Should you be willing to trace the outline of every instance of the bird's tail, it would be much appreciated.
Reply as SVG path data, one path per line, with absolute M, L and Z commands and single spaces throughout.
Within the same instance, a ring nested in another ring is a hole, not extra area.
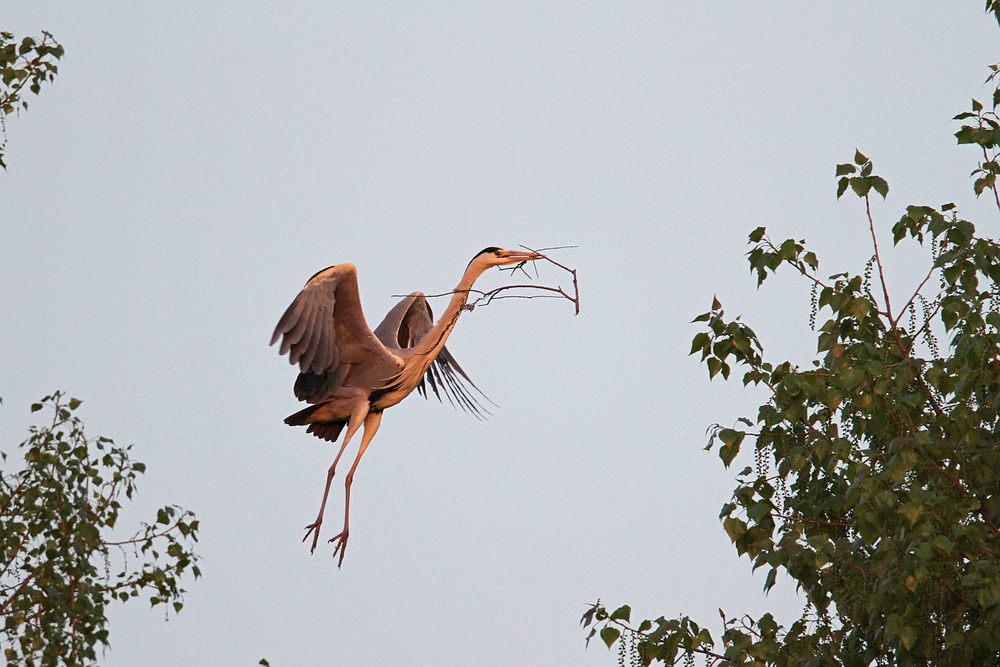
M 325 404 L 312 405 L 285 418 L 284 423 L 293 426 L 304 425 L 308 425 L 307 432 L 313 434 L 320 439 L 335 442 L 339 436 L 344 427 L 348 423 L 347 419 L 310 423 L 309 418 Z
M 325 373 L 317 374 L 308 371 L 299 374 L 294 385 L 294 395 L 300 400 L 307 401 L 314 403 L 328 399 L 341 384 L 342 374 L 338 368 Z
M 321 404 L 317 405 L 311 405 L 306 408 L 295 413 L 285 418 L 284 423 L 291 426 L 304 425 L 308 423 L 308 419 L 323 405 Z

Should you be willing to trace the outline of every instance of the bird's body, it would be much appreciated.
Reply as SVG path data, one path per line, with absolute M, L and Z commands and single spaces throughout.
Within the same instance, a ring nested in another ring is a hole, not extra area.
M 281 340 L 280 353 L 290 353 L 290 362 L 301 367 L 295 386 L 295 396 L 311 405 L 285 419 L 287 425 L 306 425 L 309 432 L 332 443 L 347 429 L 342 445 L 329 470 L 323 500 L 317 520 L 307 528 L 306 538 L 313 534 L 312 550 L 316 546 L 330 487 L 339 459 L 356 431 L 364 424 L 364 430 L 358 454 L 346 479 L 345 522 L 343 531 L 330 541 L 338 541 L 334 551 L 342 563 L 348 536 L 350 488 L 357 465 L 380 424 L 382 411 L 397 404 L 416 389 L 425 393 L 428 384 L 439 398 L 443 392 L 450 401 L 478 415 L 481 408 L 464 383 L 476 388 L 444 346 L 468 300 L 468 295 L 478 277 L 488 268 L 539 259 L 540 255 L 491 247 L 480 252 L 469 264 L 441 318 L 435 323 L 425 295 L 415 291 L 390 310 L 381 324 L 372 332 L 365 320 L 359 298 L 356 268 L 350 264 L 337 264 L 312 276 L 278 322 L 271 343 Z

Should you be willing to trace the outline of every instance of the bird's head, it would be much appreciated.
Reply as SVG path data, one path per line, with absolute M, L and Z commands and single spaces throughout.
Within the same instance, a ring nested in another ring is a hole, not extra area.
M 472 260 L 469 264 L 470 268 L 474 266 L 483 270 L 496 266 L 502 266 L 540 259 L 542 258 L 542 254 L 532 252 L 509 250 L 496 247 L 488 247 L 479 252 Z

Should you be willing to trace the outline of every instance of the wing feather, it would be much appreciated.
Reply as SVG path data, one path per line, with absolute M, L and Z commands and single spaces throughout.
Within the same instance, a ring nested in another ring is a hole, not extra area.
M 326 320 L 331 319 L 329 309 L 320 306 L 313 308 L 306 333 L 298 343 L 298 347 L 301 351 L 299 362 L 301 368 L 310 369 L 314 366 L 323 331 L 327 328 L 322 323 Z M 315 368 L 323 368 L 318 363 Z
M 417 390 L 424 398 L 429 398 L 428 386 L 440 403 L 446 400 L 454 407 L 470 413 L 481 419 L 491 413 L 476 399 L 475 392 L 488 402 L 493 403 L 475 385 L 451 354 L 447 347 L 443 347 L 422 378 Z M 433 327 L 433 314 L 430 304 L 422 293 L 415 291 L 391 309 L 375 332 L 381 341 L 390 349 L 403 349 L 416 346 Z
M 361 306 L 357 282 L 357 270 L 352 264 L 343 263 L 320 271 L 309 280 L 280 318 L 271 339 L 272 345 L 280 340 L 279 354 L 288 354 L 290 363 L 299 365 L 301 373 L 309 378 L 297 384 L 296 395 L 302 400 L 321 400 L 346 382 L 350 384 L 349 377 L 360 378 L 362 388 L 372 389 L 401 369 L 402 361 L 376 337 L 366 322 Z
M 333 344 L 333 336 L 330 328 L 321 328 L 317 357 L 314 362 L 317 366 L 324 367 L 332 367 L 332 364 L 335 351 Z
M 291 346 L 300 342 L 309 329 L 310 323 L 316 318 L 316 308 L 308 302 L 304 301 L 298 303 L 295 310 L 291 312 L 292 318 L 289 323 L 291 328 L 285 335 L 281 345 L 282 353 L 286 352 Z
M 290 363 L 297 364 L 305 355 L 309 346 L 309 339 L 313 334 L 315 324 L 319 316 L 319 309 L 305 301 L 299 308 L 301 312 L 294 328 L 289 333 L 283 341 L 281 347 L 290 350 Z M 308 368 L 307 364 L 302 366 Z

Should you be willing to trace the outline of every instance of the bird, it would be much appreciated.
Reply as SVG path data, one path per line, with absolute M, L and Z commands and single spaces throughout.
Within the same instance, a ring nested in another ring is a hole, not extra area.
M 335 544 L 333 555 L 341 568 L 348 543 L 351 487 L 357 466 L 379 428 L 384 410 L 397 404 L 416 390 L 426 397 L 428 384 L 440 401 L 442 391 L 453 403 L 481 416 L 481 406 L 464 384 L 478 390 L 445 346 L 462 312 L 469 309 L 468 300 L 477 279 L 489 268 L 516 265 L 544 258 L 540 253 L 488 247 L 473 256 L 440 319 L 435 323 L 428 299 L 422 292 L 413 292 L 396 304 L 374 331 L 367 324 L 360 302 L 356 267 L 349 263 L 335 264 L 313 275 L 282 315 L 270 340 L 272 346 L 280 340 L 279 355 L 289 354 L 289 362 L 300 367 L 293 394 L 309 406 L 285 418 L 286 425 L 307 426 L 307 432 L 323 440 L 333 442 L 347 429 L 338 452 L 328 471 L 323 497 L 316 520 L 305 528 L 304 542 L 312 535 L 311 553 L 315 552 L 332 483 L 338 463 L 355 433 L 364 426 L 358 453 L 345 479 L 345 508 L 343 530 L 328 541 Z

